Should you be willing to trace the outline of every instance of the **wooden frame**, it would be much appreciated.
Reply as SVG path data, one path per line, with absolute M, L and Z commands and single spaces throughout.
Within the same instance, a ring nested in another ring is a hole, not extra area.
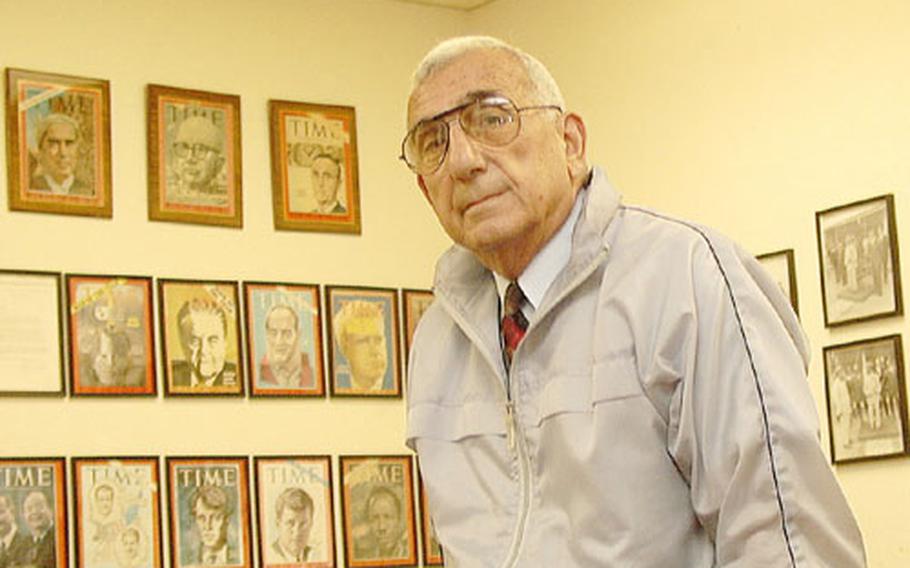
M 318 285 L 262 282 L 244 282 L 243 287 L 248 373 L 251 396 L 314 396 L 321 397 L 325 395 L 325 377 L 323 360 L 322 322 L 320 306 L 320 291 Z
M 72 460 L 75 529 L 75 555 L 77 568 L 102 568 L 110 566 L 163 568 L 160 503 L 159 496 L 161 491 L 159 462 L 157 457 L 79 457 Z
M 402 289 L 404 344 L 405 349 L 404 354 L 404 359 L 407 365 L 413 340 L 414 333 L 419 321 L 432 302 L 434 298 L 432 290 L 414 289 Z
M 287 567 L 330 568 L 335 567 L 335 544 L 331 457 L 327 456 L 268 456 L 254 458 L 257 518 L 257 538 L 259 554 L 259 565 L 265 568 Z M 295 523 L 299 526 L 309 526 L 307 530 L 282 530 L 282 525 Z
M 898 247 L 893 196 L 888 194 L 817 212 L 816 222 L 825 325 L 829 327 L 903 314 Z
M 346 565 L 352 568 L 412 566 L 417 564 L 417 539 L 413 489 L 412 457 L 404 455 L 389 456 L 340 456 L 341 490 Z M 372 508 L 385 517 L 397 516 L 399 523 L 398 531 L 376 535 L 370 520 Z
M 270 100 L 269 108 L 274 225 L 276 229 L 360 234 L 361 228 L 355 111 L 353 107 L 274 100 Z
M 158 279 L 162 362 L 164 373 L 164 391 L 166 396 L 194 396 L 207 395 L 244 396 L 244 391 L 238 287 L 235 281 L 204 281 L 169 279 Z M 182 334 L 180 324 L 181 316 L 184 321 L 187 334 Z
M 0 327 L 0 333 L 16 340 L 15 347 L 4 351 L 0 356 L 0 396 L 65 396 L 65 384 L 61 282 L 62 276 L 59 272 L 0 270 Z
M 110 99 L 109 82 L 105 80 L 8 68 L 6 72 L 6 119 L 8 186 L 9 210 L 103 217 L 112 217 L 110 117 Z
M 401 381 L 398 308 L 397 290 L 386 288 L 338 286 L 325 286 L 325 301 L 328 324 L 330 387 L 332 396 L 402 397 Z
M 428 503 L 425 486 L 418 470 L 418 489 L 420 501 L 421 526 L 423 562 L 423 566 L 443 566 L 444 562 L 443 553 L 438 541 L 436 535 L 428 509 Z
M 253 568 L 251 548 L 248 461 L 247 457 L 167 457 L 170 541 L 170 568 L 189 568 L 205 564 L 226 567 Z
M 825 382 L 830 446 L 832 464 L 883 458 L 907 454 L 910 450 L 908 443 L 907 409 L 901 337 L 897 334 L 824 347 Z
M 755 257 L 763 267 L 768 271 L 783 293 L 789 300 L 794 312 L 799 316 L 799 306 L 796 279 L 796 275 L 794 253 L 794 249 L 785 249 L 759 255 Z
M 148 85 L 148 203 L 149 219 L 154 220 L 237 227 L 243 226 L 240 96 L 154 85 Z
M 70 377 L 70 391 L 72 395 L 131 396 L 155 396 L 157 392 L 152 304 L 152 281 L 151 277 L 68 274 L 66 278 Z
M 0 505 L 9 510 L 11 501 L 16 513 L 13 519 L 18 529 L 5 554 L 8 566 L 37 566 L 45 568 L 68 568 L 66 476 L 65 459 L 61 457 L 44 458 L 0 458 Z

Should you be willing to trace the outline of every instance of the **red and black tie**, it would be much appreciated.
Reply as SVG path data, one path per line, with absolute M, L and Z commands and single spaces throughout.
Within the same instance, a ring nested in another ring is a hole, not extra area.
M 516 282 L 511 282 L 507 287 L 504 300 L 501 328 L 503 339 L 503 357 L 507 369 L 510 367 L 513 355 L 528 328 L 528 321 L 520 309 L 521 305 L 526 298 L 524 294 Z

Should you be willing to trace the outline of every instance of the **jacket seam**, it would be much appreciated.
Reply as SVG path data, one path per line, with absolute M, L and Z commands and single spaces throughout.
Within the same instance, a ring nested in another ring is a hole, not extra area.
M 725 269 L 719 258 L 711 240 L 701 228 L 677 219 L 665 216 L 637 207 L 627 207 L 627 210 L 634 211 L 683 226 L 691 230 L 701 237 L 707 246 L 722 276 L 727 293 L 732 305 L 738 328 L 744 344 L 758 398 L 766 437 L 766 449 L 768 454 L 775 494 L 781 518 L 781 526 L 791 564 L 795 568 L 797 565 L 790 534 L 790 528 L 787 522 L 787 514 L 781 490 L 774 449 L 772 444 L 770 422 L 765 402 L 764 392 L 756 368 L 752 351 L 742 320 L 737 301 Z

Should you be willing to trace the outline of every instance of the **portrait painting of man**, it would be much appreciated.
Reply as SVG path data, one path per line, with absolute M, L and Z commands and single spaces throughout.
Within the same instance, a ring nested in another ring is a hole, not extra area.
M 109 85 L 107 81 L 11 69 L 7 69 L 7 97 L 15 111 L 7 114 L 9 142 L 16 152 L 9 164 L 12 182 L 9 187 L 10 209 L 111 217 Z
M 61 457 L 48 460 L 13 459 L 0 459 L 0 566 L 7 568 L 21 567 L 38 568 L 64 568 L 68 567 L 66 540 L 65 482 L 64 461 Z
M 149 137 L 156 142 L 149 149 L 150 219 L 242 227 L 239 101 L 237 96 L 149 85 Z
M 355 115 L 353 108 L 272 100 L 270 104 L 274 212 L 276 229 L 285 229 L 360 233 L 359 193 L 357 168 Z
M 244 391 L 241 368 L 239 364 L 240 353 L 239 338 L 239 316 L 237 308 L 237 284 L 233 282 L 198 282 L 163 279 L 159 283 L 160 290 L 161 326 L 164 331 L 164 356 L 167 375 L 166 394 L 173 395 L 215 394 L 228 395 L 242 395 Z
M 331 311 L 330 329 L 332 372 L 332 395 L 400 396 L 401 391 L 399 361 L 397 294 L 395 290 L 374 288 L 344 288 L 329 286 L 327 290 L 327 305 Z
M 142 277 L 114 277 L 70 274 L 66 276 L 68 305 L 72 392 L 75 395 L 87 394 L 98 395 L 154 395 L 156 391 L 151 304 L 151 279 Z
M 172 566 L 179 568 L 206 566 L 248 567 L 252 565 L 250 554 L 248 488 L 246 458 L 168 458 L 171 518 Z
M 251 378 L 251 393 L 255 396 L 321 396 L 325 393 L 322 360 L 321 319 L 319 305 L 319 290 L 317 285 L 244 282 L 249 366 L 249 374 Z
M 330 458 L 326 456 L 287 456 L 281 457 L 255 458 L 260 556 L 263 566 L 298 566 L 327 568 L 335 565 Z
M 342 456 L 341 464 L 345 521 L 344 526 L 347 558 L 350 566 L 362 567 L 379 566 L 410 566 L 416 562 L 416 536 L 412 482 L 411 459 L 406 456 L 358 457 Z
M 76 524 L 76 551 L 80 566 L 87 568 L 158 568 L 162 567 L 160 523 L 160 510 L 158 498 L 158 460 L 150 457 L 125 457 L 121 458 L 73 458 Z

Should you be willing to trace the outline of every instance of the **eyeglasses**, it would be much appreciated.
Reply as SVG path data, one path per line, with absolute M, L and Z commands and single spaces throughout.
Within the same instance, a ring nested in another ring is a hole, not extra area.
M 417 123 L 408 133 L 402 142 L 400 159 L 404 161 L 410 169 L 419 175 L 427 175 L 436 171 L 444 162 L 450 143 L 450 123 L 455 115 L 464 133 L 477 142 L 489 146 L 503 146 L 515 140 L 519 134 L 521 126 L 520 113 L 525 111 L 547 109 L 562 111 L 561 107 L 554 105 L 538 105 L 518 108 L 512 101 L 504 97 L 495 96 L 477 99 L 460 105 Z
M 211 154 L 217 152 L 216 149 L 201 143 L 189 144 L 182 142 L 178 142 L 173 144 L 174 153 L 181 158 L 186 158 L 191 155 L 195 158 L 200 159 L 205 158 Z

